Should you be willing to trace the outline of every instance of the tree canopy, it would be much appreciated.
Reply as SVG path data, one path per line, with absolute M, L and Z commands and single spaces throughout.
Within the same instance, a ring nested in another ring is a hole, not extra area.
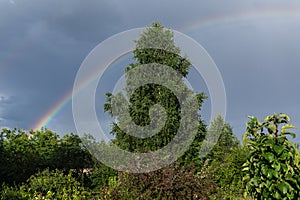
M 127 118 L 123 120 L 131 121 L 140 126 L 149 125 L 151 120 L 149 115 L 149 111 L 154 104 L 159 104 L 165 109 L 167 117 L 165 124 L 159 133 L 148 138 L 140 138 L 132 136 L 127 133 L 118 126 L 115 122 L 112 127 L 111 134 L 115 136 L 113 143 L 117 144 L 122 149 L 133 152 L 143 152 L 154 151 L 163 147 L 168 144 L 177 133 L 181 117 L 179 100 L 177 98 L 170 89 L 162 85 L 152 84 L 146 84 L 136 89 L 132 95 L 128 97 L 130 104 L 129 108 L 131 120 Z M 133 58 L 135 62 L 126 67 L 125 71 L 126 75 L 131 70 L 145 64 L 160 64 L 160 67 L 168 66 L 180 73 L 185 78 L 188 74 L 191 64 L 187 58 L 180 55 L 180 49 L 175 44 L 172 31 L 164 28 L 161 24 L 155 22 L 140 35 L 140 38 L 135 41 L 136 45 L 135 49 L 133 51 Z M 199 115 L 199 126 L 197 135 L 186 156 L 191 160 L 197 158 L 200 144 L 205 135 L 205 125 Z M 111 93 L 107 93 L 107 102 L 104 107 L 106 111 L 113 115 L 112 108 L 112 101 L 113 97 Z M 207 97 L 202 93 L 196 95 L 198 101 L 199 111 L 204 100 Z M 130 83 L 134 81 L 135 77 L 124 76 L 127 77 L 124 91 L 128 91 Z M 159 74 L 155 75 L 159 77 Z

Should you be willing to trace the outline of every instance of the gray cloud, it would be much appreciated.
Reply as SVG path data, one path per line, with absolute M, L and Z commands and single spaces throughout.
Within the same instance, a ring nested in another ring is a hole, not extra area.
M 205 46 L 208 51 L 217 64 L 223 76 L 227 91 L 228 103 L 228 114 L 227 118 L 235 128 L 236 132 L 239 136 L 244 132 L 247 115 L 254 115 L 262 118 L 274 112 L 284 112 L 291 115 L 294 124 L 300 128 L 300 120 L 296 113 L 300 113 L 299 106 L 300 94 L 296 91 L 300 84 L 299 76 L 300 72 L 299 64 L 300 58 L 297 54 L 300 50 L 300 43 L 296 36 L 300 31 L 299 16 L 276 16 L 271 18 L 267 18 L 242 20 L 237 20 L 228 25 L 221 25 L 217 28 L 210 28 L 204 36 L 198 38 L 198 41 L 204 41 Z
M 115 0 L 107 1 L 101 0 L 73 1 L 45 0 L 8 1 L 2 0 L 0 4 L 0 104 L 0 126 L 30 128 L 72 89 L 73 84 L 76 73 L 81 63 L 86 56 L 97 44 L 113 34 L 132 28 L 149 25 L 152 21 L 159 21 L 168 27 L 178 29 L 192 37 L 205 47 L 216 63 L 222 74 L 226 86 L 228 101 L 228 113 L 227 118 L 239 136 L 243 133 L 244 125 L 247 115 L 256 115 L 261 118 L 274 112 L 285 112 L 291 115 L 294 123 L 300 128 L 299 107 L 300 95 L 297 91 L 300 84 L 299 76 L 300 72 L 299 63 L 300 41 L 298 37 L 300 30 L 299 15 L 289 15 L 289 11 L 300 9 L 300 3 L 295 1 L 286 2 L 278 1 L 228 1 L 224 3 L 217 1 L 196 1 L 192 0 L 184 1 L 145 1 L 129 0 L 123 1 Z M 241 15 L 248 12 L 270 13 L 277 10 L 273 16 L 261 15 L 255 18 L 239 18 L 232 20 L 199 27 L 193 30 L 184 30 L 185 25 L 213 18 L 217 19 L 237 13 Z M 74 131 L 71 108 L 69 103 L 56 117 L 50 124 L 49 128 L 53 128 L 60 132 Z
M 15 1 L 15 4 L 4 1 L 0 1 L 0 28 L 1 26 L 0 38 L 1 42 L 0 51 L 5 53 L 0 54 L 0 92 L 8 92 L 13 94 L 20 102 L 15 102 L 10 106 L 5 106 L 2 110 L 6 123 L 28 129 L 67 93 L 72 89 L 72 85 L 78 68 L 80 64 L 91 48 L 118 29 L 121 22 L 117 14 L 110 7 L 109 3 L 98 1 L 87 1 L 83 3 L 80 1 L 45 1 L 29 0 L 27 1 Z

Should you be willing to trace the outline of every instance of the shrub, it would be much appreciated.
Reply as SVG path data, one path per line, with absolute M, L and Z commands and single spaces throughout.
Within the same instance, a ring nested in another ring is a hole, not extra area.
M 61 170 L 50 171 L 47 169 L 30 177 L 28 181 L 28 193 L 32 195 L 30 196 L 37 199 L 55 199 L 70 200 L 68 199 L 76 200 L 85 199 L 90 196 L 90 193 L 80 186 L 80 183 L 73 178 L 71 170 L 66 176 Z
M 116 181 L 110 187 L 106 189 L 102 195 L 109 199 L 210 199 L 218 196 L 218 188 L 212 179 L 211 175 L 207 169 L 207 165 L 204 165 L 201 172 L 195 173 L 195 168 L 191 165 L 183 168 L 177 163 L 159 170 L 148 173 L 135 174 L 131 173 L 120 172 L 118 176 L 118 181 Z
M 223 160 L 218 160 L 216 159 L 211 162 L 209 169 L 213 175 L 214 180 L 220 188 L 222 196 L 222 199 L 236 199 L 242 197 L 245 189 L 245 185 L 242 181 L 244 173 L 242 171 L 242 166 L 246 161 L 248 152 L 246 148 L 240 147 L 236 147 L 229 153 L 223 155 Z
M 251 119 L 247 123 L 247 130 L 243 137 L 243 141 L 245 145 L 250 151 L 249 158 L 248 156 L 247 161 L 243 166 L 243 170 L 247 173 L 243 179 L 247 182 L 246 189 L 249 195 L 256 199 L 298 199 L 300 196 L 300 179 L 299 156 L 299 152 L 295 145 L 287 139 L 286 135 L 296 136 L 288 130 L 295 127 L 287 122 L 291 120 L 286 114 L 275 114 L 274 115 L 266 117 L 261 124 L 256 117 L 248 117 Z M 265 130 L 269 131 L 266 134 Z
M 3 184 L 0 193 L 0 199 L 3 200 L 29 200 L 31 195 L 27 192 L 27 190 L 24 185 L 18 188 L 19 187 L 14 186 L 10 186 Z

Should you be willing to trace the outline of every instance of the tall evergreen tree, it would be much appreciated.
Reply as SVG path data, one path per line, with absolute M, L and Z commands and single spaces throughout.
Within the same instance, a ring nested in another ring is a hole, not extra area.
M 156 84 L 145 84 L 134 91 L 134 93 L 128 98 L 130 103 L 129 108 L 131 120 L 137 125 L 142 126 L 149 125 L 151 120 L 149 114 L 149 109 L 156 104 L 163 106 L 166 112 L 166 120 L 165 124 L 159 133 L 148 138 L 140 138 L 132 136 L 124 131 L 115 123 L 113 123 L 111 132 L 116 138 L 112 141 L 121 148 L 128 151 L 135 152 L 145 152 L 158 150 L 168 144 L 177 133 L 180 123 L 181 116 L 180 113 L 180 102 L 170 89 L 164 86 Z M 180 73 L 183 77 L 187 77 L 191 64 L 187 58 L 180 56 L 180 49 L 176 46 L 174 41 L 173 32 L 164 28 L 160 23 L 155 22 L 142 33 L 139 39 L 135 41 L 136 47 L 133 51 L 133 57 L 136 62 L 129 65 L 125 70 L 126 74 L 131 70 L 141 65 L 155 63 L 170 67 Z M 190 161 L 198 158 L 199 147 L 205 135 L 205 126 L 199 116 L 199 123 L 198 132 L 184 159 L 189 159 Z M 104 109 L 113 115 L 112 103 L 114 97 L 111 93 L 107 93 L 107 102 L 104 106 Z M 201 93 L 196 95 L 200 111 L 200 109 L 204 99 L 206 98 L 204 94 Z M 125 91 L 129 88 L 126 88 L 132 79 L 126 79 Z

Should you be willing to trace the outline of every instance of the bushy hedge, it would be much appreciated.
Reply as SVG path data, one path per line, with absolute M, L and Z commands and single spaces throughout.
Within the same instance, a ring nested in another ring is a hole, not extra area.
M 47 169 L 30 177 L 26 184 L 24 184 L 19 187 L 13 187 L 4 185 L 1 193 L 1 199 L 6 200 L 18 199 L 27 200 L 37 199 L 60 200 L 74 200 L 87 199 L 91 197 L 91 193 L 81 186 L 79 182 L 73 177 L 71 170 L 67 175 L 62 171 L 58 170 L 50 171 Z

